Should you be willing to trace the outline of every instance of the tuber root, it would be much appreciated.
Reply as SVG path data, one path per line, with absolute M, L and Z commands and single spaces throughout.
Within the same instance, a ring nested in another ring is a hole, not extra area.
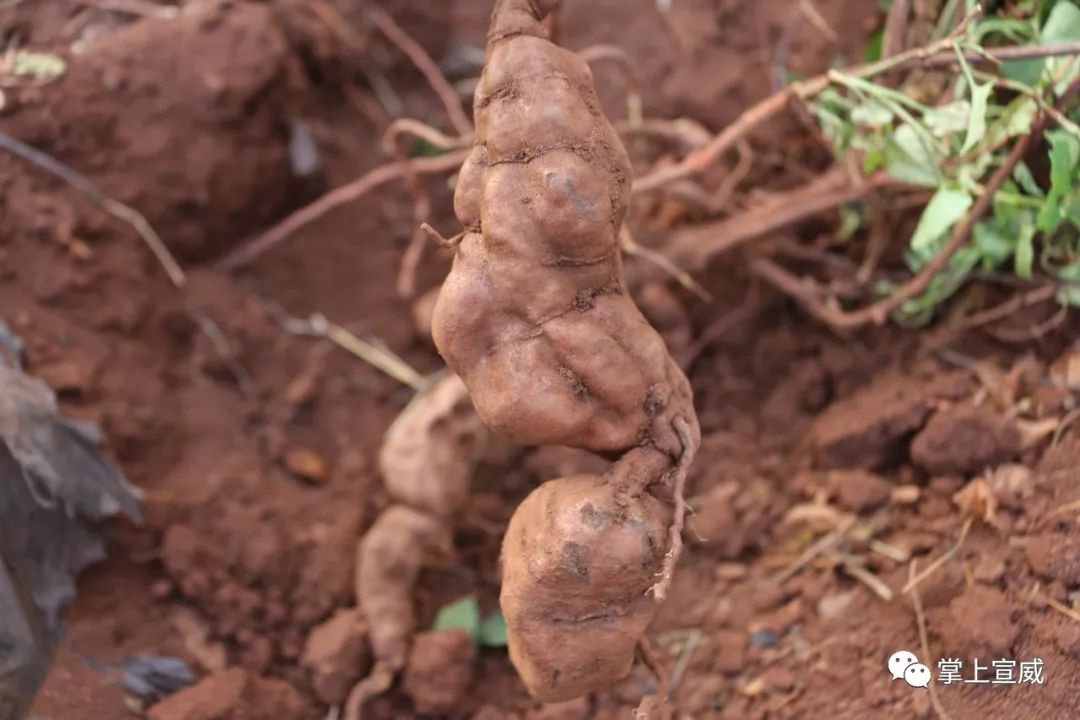
M 529 1 L 506 0 L 496 7 L 488 48 L 488 60 L 474 99 L 477 143 L 462 168 L 455 195 L 455 210 L 466 231 L 434 311 L 433 336 L 440 353 L 466 383 L 478 414 L 493 431 L 526 445 L 565 445 L 616 455 L 646 442 L 675 457 L 683 450 L 670 424 L 676 415 L 694 418 L 690 385 L 669 355 L 662 340 L 643 317 L 626 291 L 617 236 L 628 205 L 631 164 L 613 128 L 602 114 L 588 67 L 578 56 L 547 41 Z
M 442 519 L 402 505 L 395 505 L 382 513 L 363 538 L 360 546 L 356 579 L 356 597 L 368 624 L 373 655 L 377 664 L 396 671 L 403 667 L 407 658 L 409 640 L 416 627 L 416 618 L 413 606 L 413 590 L 421 570 L 435 558 L 450 555 L 452 548 L 451 533 Z
M 510 657 L 530 692 L 541 700 L 565 700 L 612 683 L 628 674 L 636 649 L 667 590 L 681 547 L 686 471 L 701 439 L 690 384 L 627 292 L 618 240 L 629 197 L 632 167 L 616 133 L 602 113 L 588 66 L 580 57 L 551 43 L 541 22 L 558 0 L 497 0 L 488 37 L 487 62 L 474 99 L 475 144 L 460 173 L 453 203 L 464 230 L 434 311 L 431 330 L 438 350 L 466 385 L 478 415 L 490 429 L 518 443 L 578 447 L 616 460 L 609 473 L 553 479 L 536 490 L 517 510 L 504 537 L 502 607 L 507 621 Z
M 606 476 L 580 475 L 547 481 L 534 491 L 516 511 L 507 530 L 504 548 L 501 606 L 514 639 L 509 648 L 512 660 L 530 694 L 554 702 L 571 699 L 600 686 L 616 682 L 629 672 L 638 642 L 655 614 L 656 602 L 646 594 L 662 567 L 672 510 L 667 505 L 644 491 L 639 481 L 635 490 L 627 486 L 626 478 L 612 477 L 650 459 L 655 467 L 667 461 L 650 450 L 633 451 L 653 454 L 652 459 L 629 453 Z
M 459 510 L 466 500 L 474 452 L 486 431 L 473 409 L 465 386 L 457 376 L 448 372 L 427 389 L 416 396 L 388 429 L 379 453 L 379 466 L 387 490 L 393 500 L 438 516 L 449 516 Z

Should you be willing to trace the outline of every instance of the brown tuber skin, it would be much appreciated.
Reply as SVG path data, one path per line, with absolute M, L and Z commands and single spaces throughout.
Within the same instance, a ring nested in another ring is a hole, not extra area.
M 379 454 L 379 465 L 388 493 L 396 501 L 438 516 L 451 516 L 461 508 L 467 497 L 472 456 L 478 441 L 486 432 L 474 411 L 465 386 L 457 376 L 448 373 L 415 397 L 386 432 Z
M 602 113 L 588 66 L 580 57 L 549 42 L 541 21 L 558 3 L 554 0 L 497 0 L 488 37 L 488 60 L 475 97 L 476 145 L 460 172 L 454 209 L 465 230 L 435 307 L 431 328 L 437 348 L 465 384 L 482 421 L 495 432 L 524 445 L 569 445 L 619 459 L 608 473 L 557 479 L 543 484 L 517 510 L 504 537 L 502 607 L 507 621 L 510 656 L 531 694 L 544 701 L 565 700 L 619 680 L 629 672 L 637 646 L 664 595 L 680 550 L 684 506 L 681 489 L 700 435 L 688 381 L 627 293 L 618 240 L 630 192 L 631 166 L 617 135 Z M 675 513 L 652 493 L 675 499 Z
M 674 457 L 683 449 L 670 424 L 678 413 L 695 425 L 690 384 L 669 356 L 663 342 L 634 305 L 625 286 L 617 239 L 629 196 L 631 167 L 616 133 L 602 114 L 588 67 L 578 56 L 543 39 L 543 30 L 524 0 L 506 0 L 497 7 L 489 42 L 489 57 L 475 100 L 477 144 L 462 169 L 455 196 L 455 210 L 466 231 L 436 305 L 432 333 L 441 354 L 466 383 L 479 415 L 493 431 L 527 445 L 566 445 L 614 455 L 648 442 Z
M 416 628 L 417 621 L 413 605 L 413 589 L 421 571 L 433 558 L 449 556 L 452 550 L 451 530 L 439 518 L 398 504 L 382 513 L 363 538 L 360 546 L 356 579 L 356 596 L 368 626 L 372 651 L 378 668 L 395 672 L 403 667 L 407 659 L 409 639 Z
M 637 465 L 638 455 L 627 455 L 608 476 L 580 475 L 548 481 L 535 490 L 516 511 L 507 531 L 504 547 L 503 584 L 500 601 L 512 639 L 509 648 L 512 660 L 530 694 L 549 702 L 568 700 L 627 676 L 633 660 L 636 646 L 655 614 L 658 605 L 647 593 L 662 565 L 672 511 L 665 503 L 612 477 L 622 466 Z

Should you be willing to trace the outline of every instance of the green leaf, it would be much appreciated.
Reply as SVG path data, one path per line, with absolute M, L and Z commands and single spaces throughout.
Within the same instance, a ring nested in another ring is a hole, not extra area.
M 1035 23 L 1030 19 L 991 17 L 979 23 L 973 33 L 972 40 L 979 45 L 996 44 L 984 42 L 990 35 L 1000 35 L 1011 44 L 1017 45 L 1028 44 L 1036 39 L 1038 32 Z
M 872 99 L 867 99 L 866 101 L 854 108 L 851 112 L 851 121 L 856 124 L 871 127 L 883 127 L 891 124 L 894 118 L 894 113 L 883 104 Z
M 1080 40 L 1080 7 L 1069 0 L 1064 0 L 1054 3 L 1039 34 L 1039 43 L 1045 45 L 1059 44 Z M 1080 66 L 1076 58 L 1066 57 L 1051 60 L 1041 59 L 1013 61 L 1004 63 L 1001 68 L 1002 74 L 1009 79 L 1032 86 L 1036 85 L 1042 77 L 1048 65 L 1054 68 L 1059 69 L 1071 63 L 1073 69 L 1065 74 L 1064 81 L 1068 82 L 1070 78 L 1075 76 Z
M 985 269 L 991 270 L 1003 264 L 1013 253 L 1014 247 L 1010 237 L 1000 231 L 999 223 L 992 219 L 980 221 L 973 229 L 973 244 L 982 257 Z
M 1029 220 L 1021 225 L 1021 232 L 1017 235 L 1014 253 L 1014 268 L 1017 275 L 1022 278 L 1029 280 L 1032 276 L 1032 269 L 1034 258 L 1034 239 L 1036 231 L 1035 225 Z M 1029 218 L 1029 215 L 1025 213 L 1022 217 Z
M 988 82 L 983 84 L 977 84 L 972 87 L 972 92 L 970 116 L 965 140 L 960 152 L 965 154 L 975 147 L 986 135 L 987 124 L 986 120 L 988 103 L 993 87 L 992 83 Z
M 1080 182 L 1077 171 L 1080 160 L 1080 140 L 1065 130 L 1056 130 L 1045 133 L 1050 145 L 1050 177 L 1051 185 L 1038 219 L 1038 228 L 1047 233 L 1055 231 L 1060 226 L 1064 219 L 1062 203 L 1076 193 Z
M 453 629 L 464 630 L 475 640 L 478 636 L 481 624 L 478 604 L 475 598 L 467 597 L 441 607 L 437 614 L 432 629 L 437 631 Z
M 978 264 L 980 258 L 977 248 L 967 247 L 956 253 L 950 261 L 945 271 L 934 277 L 925 293 L 905 303 L 893 316 L 898 323 L 909 326 L 923 326 L 932 319 L 935 308 L 954 294 L 963 284 L 968 275 Z
M 939 159 L 934 151 L 928 147 L 916 129 L 909 122 L 899 126 L 888 141 L 885 151 L 885 168 L 894 178 L 910 184 L 936 188 L 941 179 Z
M 920 251 L 933 246 L 962 218 L 974 202 L 970 194 L 959 188 L 943 186 L 934 195 L 925 208 L 910 243 L 913 250 Z
M 1038 111 L 1038 104 L 1033 98 L 1023 95 L 1016 98 L 1008 104 L 999 118 L 988 128 L 986 136 L 987 144 L 995 147 L 1002 144 L 1011 138 L 1025 134 L 1029 131 Z
M 1080 40 L 1080 7 L 1072 2 L 1057 2 L 1052 9 L 1040 34 L 1040 42 L 1047 45 L 1059 44 Z M 1080 72 L 1080 61 L 1073 55 L 1044 61 L 1051 74 L 1058 82 L 1057 90 L 1062 93 L 1068 85 Z
M 480 645 L 486 647 L 505 647 L 507 644 L 507 631 L 505 619 L 501 612 L 497 611 L 483 620 L 479 627 L 477 638 Z
M 1035 179 L 1026 163 L 1022 161 L 1017 164 L 1013 173 L 1013 177 L 1028 195 L 1039 198 L 1044 197 L 1045 193 Z
M 875 62 L 881 59 L 883 47 L 883 39 L 884 35 L 883 31 L 879 30 L 871 36 L 863 53 L 864 58 L 864 62 L 869 63 Z
M 1057 293 L 1057 298 L 1060 303 L 1069 305 L 1075 307 L 1080 307 L 1080 286 L 1072 285 L 1066 285 Z
M 939 138 L 969 128 L 973 107 L 967 100 L 960 100 L 937 107 L 924 114 L 923 119 L 928 128 Z

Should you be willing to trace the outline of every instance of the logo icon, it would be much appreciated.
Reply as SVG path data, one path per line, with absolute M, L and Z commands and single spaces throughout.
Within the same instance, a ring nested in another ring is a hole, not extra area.
M 904 679 L 909 686 L 917 688 L 920 687 L 924 688 L 928 687 L 931 680 L 931 672 L 928 666 L 917 662 L 907 666 L 904 672 Z
M 893 679 L 905 679 L 905 672 L 909 666 L 919 664 L 919 660 L 915 654 L 909 651 L 903 650 L 892 653 L 888 661 L 888 669 Z

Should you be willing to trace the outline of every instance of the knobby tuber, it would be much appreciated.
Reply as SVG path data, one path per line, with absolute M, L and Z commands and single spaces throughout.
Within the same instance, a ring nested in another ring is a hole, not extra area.
M 460 172 L 454 209 L 465 230 L 436 305 L 432 330 L 439 351 L 465 383 L 478 414 L 489 428 L 521 444 L 578 447 L 616 459 L 609 473 L 556 479 L 542 485 L 516 511 L 503 542 L 502 608 L 507 622 L 511 658 L 532 695 L 547 701 L 567 699 L 615 681 L 629 672 L 636 646 L 666 592 L 681 546 L 686 469 L 701 439 L 689 383 L 627 292 L 617 240 L 631 190 L 631 166 L 617 135 L 601 111 L 589 69 L 580 57 L 549 42 L 541 22 L 558 0 L 498 0 L 492 17 L 485 68 L 475 96 L 476 144 Z

